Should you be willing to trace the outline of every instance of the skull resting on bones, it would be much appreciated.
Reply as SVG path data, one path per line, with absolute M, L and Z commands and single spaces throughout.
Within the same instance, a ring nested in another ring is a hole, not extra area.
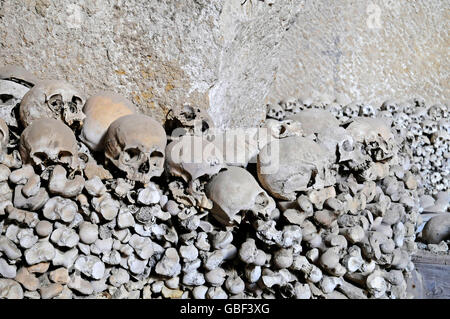
M 120 170 L 125 173 L 127 178 L 133 181 L 137 181 L 144 184 L 148 183 L 153 176 L 160 176 L 164 170 L 165 152 L 167 141 L 166 133 L 161 125 L 155 120 L 148 116 L 140 114 L 130 114 L 122 117 L 113 122 L 108 129 L 105 140 L 105 156 L 110 161 Z
M 34 120 L 42 118 L 49 118 L 60 119 L 71 127 L 81 127 L 85 116 L 82 110 L 85 101 L 81 93 L 68 83 L 64 81 L 52 80 L 38 82 L 24 97 L 20 105 L 20 117 L 22 124 L 26 127 L 31 124 Z
M 339 144 L 338 150 L 339 154 L 339 162 L 346 162 L 350 169 L 360 173 L 359 176 L 369 176 L 363 171 L 367 171 L 373 167 L 373 163 L 384 163 L 388 162 L 394 157 L 397 152 L 397 146 L 394 136 L 389 127 L 384 124 L 383 120 L 375 118 L 367 118 L 359 117 L 352 121 L 346 129 L 353 139 L 347 139 Z
M 275 209 L 275 202 L 259 185 L 253 176 L 245 169 L 238 167 L 230 167 L 215 176 L 206 186 L 206 193 L 209 199 L 213 201 L 212 215 L 221 223 L 229 226 L 240 223 L 243 217 L 239 213 L 243 211 L 251 211 L 256 214 L 266 217 Z
M 174 108 L 167 114 L 167 118 L 165 124 L 165 128 L 169 134 L 173 134 L 176 129 L 175 135 L 180 136 L 186 133 L 190 133 L 196 135 L 200 135 L 205 132 L 209 129 L 214 127 L 214 123 L 208 113 L 204 110 L 198 107 L 192 106 L 188 104 L 182 105 L 184 106 Z
M 80 162 L 78 156 L 77 142 L 73 131 L 60 120 L 52 119 L 39 119 L 30 124 L 23 132 L 20 139 L 20 145 L 19 150 L 24 164 L 31 164 L 39 167 L 43 169 L 49 165 L 58 164 L 68 167 L 73 170 L 79 169 Z
M 120 95 L 113 92 L 101 92 L 89 98 L 83 108 L 83 111 L 86 116 L 80 136 L 80 139 L 93 151 L 101 151 L 104 147 L 104 139 L 107 131 L 112 122 L 123 116 L 137 113 L 135 106 L 129 101 Z
M 273 141 L 264 147 L 259 154 L 257 163 L 258 175 L 259 180 L 264 188 L 273 196 L 280 199 L 289 200 L 295 200 L 297 192 L 329 186 L 335 184 L 335 178 L 331 168 L 333 161 L 331 154 L 325 147 L 307 138 L 295 136 L 291 136 L 277 141 Z

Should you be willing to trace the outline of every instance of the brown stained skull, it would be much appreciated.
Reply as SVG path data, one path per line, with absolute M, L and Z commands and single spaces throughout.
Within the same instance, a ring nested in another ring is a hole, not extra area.
M 275 201 L 261 188 L 256 180 L 248 171 L 243 168 L 237 167 L 230 167 L 215 176 L 206 186 L 206 193 L 209 199 L 213 201 L 212 215 L 220 222 L 225 225 L 229 226 L 240 223 L 243 217 L 241 212 L 250 211 L 259 216 L 267 218 L 275 208 Z
M 105 156 L 110 161 L 120 170 L 125 173 L 127 178 L 131 180 L 147 184 L 153 176 L 160 176 L 164 170 L 165 152 L 167 141 L 166 133 L 161 125 L 151 117 L 140 114 L 133 114 L 124 116 L 118 119 L 111 124 L 107 132 L 105 140 Z
M 86 116 L 80 136 L 80 139 L 93 151 L 101 151 L 104 147 L 104 140 L 107 131 L 112 122 L 123 116 L 137 113 L 135 106 L 129 101 L 120 95 L 113 92 L 104 91 L 106 92 L 101 92 L 89 98 L 83 108 L 83 111 Z
M 59 80 L 46 80 L 38 83 L 25 95 L 20 105 L 20 117 L 22 124 L 26 127 L 31 124 L 35 119 L 48 118 L 60 119 L 73 128 L 78 128 L 82 126 L 85 116 L 82 110 L 85 100 L 82 94 L 75 88 L 67 82 Z
M 30 164 L 43 170 L 50 165 L 59 164 L 68 168 L 73 171 L 79 169 L 80 161 L 79 163 L 77 143 L 75 136 L 71 129 L 58 119 L 39 119 L 32 122 L 23 132 L 20 139 L 20 145 L 19 150 L 24 164 Z

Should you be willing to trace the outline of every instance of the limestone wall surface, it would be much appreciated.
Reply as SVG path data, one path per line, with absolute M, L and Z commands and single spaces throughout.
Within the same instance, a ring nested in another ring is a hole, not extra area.
M 172 107 L 186 102 L 195 104 L 207 109 L 219 127 L 254 126 L 264 119 L 265 103 L 291 97 L 322 94 L 333 95 L 343 93 L 354 99 L 378 103 L 389 96 L 404 97 L 420 96 L 424 98 L 444 101 L 449 99 L 449 1 L 431 0 L 385 0 L 329 1 L 285 0 L 281 1 L 239 0 L 151 0 L 147 1 L 131 0 L 0 0 L 0 65 L 21 64 L 41 78 L 62 78 L 84 90 L 87 96 L 104 89 L 116 91 L 131 99 L 144 113 L 152 115 L 162 121 L 167 111 Z

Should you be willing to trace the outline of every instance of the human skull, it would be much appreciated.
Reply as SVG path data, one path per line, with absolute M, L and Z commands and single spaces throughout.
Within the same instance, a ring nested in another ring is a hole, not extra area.
M 422 135 L 422 127 L 417 123 L 411 123 L 408 127 L 408 131 L 414 135 L 414 136 L 418 136 Z
M 349 104 L 344 107 L 344 115 L 351 119 L 357 117 L 358 117 L 360 108 L 362 107 L 362 104 L 360 103 L 354 102 Z
M 78 156 L 77 142 L 73 131 L 60 120 L 52 119 L 37 119 L 24 130 L 21 136 L 19 150 L 24 164 L 31 164 L 42 169 L 50 165 L 56 164 L 60 164 L 74 170 L 79 169 L 80 162 Z
M 191 135 L 185 135 L 176 140 L 172 141 L 166 148 L 166 166 L 169 173 L 175 176 L 181 177 L 186 183 L 197 179 L 202 176 L 206 176 L 210 177 L 218 173 L 225 166 L 222 153 L 215 145 L 202 137 Z
M 438 131 L 438 126 L 436 122 L 431 120 L 427 120 L 422 122 L 421 121 L 421 125 L 424 133 L 430 135 Z
M 65 81 L 53 80 L 46 80 L 38 83 L 24 96 L 20 106 L 20 117 L 22 124 L 26 127 L 31 124 L 34 120 L 42 118 L 53 118 L 62 120 L 69 126 L 73 128 L 78 128 L 82 126 L 85 116 L 82 110 L 85 101 L 81 93 L 71 85 Z
M 12 81 L 4 80 L 0 80 L 0 118 L 4 119 L 9 126 L 17 128 L 18 124 L 15 113 L 16 107 L 20 102 L 25 94 L 29 91 L 29 88 L 18 83 Z
M 448 116 L 448 107 L 447 105 L 439 104 L 434 104 L 429 108 L 427 112 L 429 116 L 433 119 L 440 120 L 438 119 L 447 118 Z
M 295 114 L 299 112 L 300 110 L 299 102 L 298 100 L 294 98 L 293 98 L 288 99 L 288 100 L 280 102 L 280 104 L 286 113 L 290 113 Z
M 213 201 L 212 215 L 221 223 L 229 226 L 240 223 L 243 217 L 239 212 L 251 211 L 258 216 L 267 217 L 275 208 L 275 202 L 259 185 L 253 176 L 245 169 L 238 167 L 230 167 L 215 176 L 206 186 L 206 193 L 209 199 Z
M 335 102 L 328 104 L 325 110 L 329 112 L 334 115 L 334 116 L 338 118 L 342 117 L 343 113 L 343 108 L 339 103 Z
M 5 121 L 1 118 L 0 119 L 0 154 L 5 153 L 9 142 L 9 129 Z
M 283 138 L 291 136 L 301 136 L 303 133 L 302 127 L 300 123 L 292 120 L 287 120 L 279 121 L 272 119 L 267 119 L 264 123 L 262 127 L 266 127 L 270 132 L 271 136 L 275 138 Z
M 445 145 L 448 150 L 450 147 L 450 134 L 445 131 L 438 131 L 434 133 L 431 138 L 431 142 L 437 149 Z
M 270 118 L 281 121 L 282 120 L 283 120 L 285 116 L 285 112 L 281 106 L 279 105 L 268 104 L 266 105 L 267 111 L 267 117 Z
M 10 65 L 0 68 L 0 80 L 6 80 L 15 82 L 23 86 L 30 88 L 34 86 L 39 80 L 31 73 L 22 67 L 15 65 Z
M 176 137 L 189 133 L 196 135 L 200 135 L 204 133 L 209 129 L 214 128 L 214 123 L 208 113 L 204 110 L 198 107 L 193 106 L 189 104 L 185 104 L 180 107 L 176 107 L 169 112 L 164 125 L 166 130 L 169 134 L 176 135 Z
M 374 161 L 380 162 L 391 158 L 395 155 L 397 150 L 396 145 L 395 138 L 389 127 L 387 127 L 381 119 L 375 118 L 369 118 L 359 117 L 354 119 L 346 129 L 353 136 L 355 143 L 362 143 L 366 152 L 372 159 Z
M 393 122 L 394 126 L 398 129 L 405 128 L 409 124 L 410 120 L 409 116 L 402 112 L 403 113 L 395 113 L 393 117 Z
M 110 126 L 106 134 L 105 141 L 105 156 L 110 161 L 120 170 L 125 173 L 128 179 L 147 184 L 153 176 L 160 176 L 164 169 L 165 150 L 167 142 L 166 134 L 162 126 L 152 118 L 148 116 L 140 114 L 132 114 L 121 117 L 113 122 Z
M 370 117 L 374 117 L 376 115 L 377 111 L 375 107 L 369 104 L 362 104 L 360 107 L 360 113 L 359 111 L 360 116 Z
M 289 200 L 296 200 L 296 192 L 320 188 L 334 184 L 335 179 L 331 170 L 333 159 L 329 151 L 325 147 L 307 138 L 295 136 L 271 142 L 262 149 L 258 156 L 257 164 L 258 176 L 259 180 L 264 188 L 273 196 L 280 199 Z
M 404 112 L 403 111 L 403 107 L 404 105 L 401 101 L 395 100 L 390 99 L 382 103 L 381 108 L 382 111 L 387 111 L 391 113 L 391 114 Z
M 83 108 L 83 111 L 86 116 L 80 136 L 81 141 L 87 145 L 92 151 L 101 151 L 104 147 L 104 139 L 107 131 L 112 122 L 123 116 L 137 113 L 136 107 L 128 100 L 116 93 L 107 91 L 103 91 L 89 98 Z

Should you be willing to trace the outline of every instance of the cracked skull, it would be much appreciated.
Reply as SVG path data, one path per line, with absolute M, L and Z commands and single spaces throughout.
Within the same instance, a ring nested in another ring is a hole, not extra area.
M 129 101 L 120 95 L 113 92 L 106 92 L 101 92 L 89 98 L 83 108 L 83 111 L 86 116 L 80 136 L 80 139 L 93 151 L 101 151 L 104 147 L 104 139 L 107 131 L 112 122 L 123 116 L 137 113 L 135 106 Z
M 166 134 L 162 126 L 154 119 L 145 115 L 131 114 L 122 117 L 113 122 L 110 126 L 106 134 L 105 143 L 105 156 L 110 161 L 120 170 L 126 173 L 126 177 L 131 180 L 140 182 L 144 184 L 148 183 L 153 176 L 160 176 L 164 170 L 165 150 L 167 142 Z
M 20 117 L 22 124 L 26 127 L 31 124 L 34 120 L 42 118 L 51 118 L 60 119 L 71 127 L 76 128 L 81 127 L 85 116 L 82 110 L 84 103 L 84 99 L 81 93 L 71 85 L 65 81 L 51 80 L 38 82 L 24 97 L 20 105 Z
M 31 164 L 39 167 L 43 169 L 49 165 L 58 164 L 68 167 L 73 170 L 77 170 L 80 164 L 78 156 L 77 142 L 74 134 L 71 129 L 59 120 L 53 119 L 39 119 L 30 124 L 23 132 L 20 139 L 20 154 L 25 164 Z
M 259 185 L 253 176 L 245 169 L 238 167 L 230 167 L 216 175 L 206 186 L 206 193 L 209 199 L 213 201 L 212 215 L 221 223 L 229 226 L 240 223 L 244 216 L 240 212 L 252 211 L 255 215 L 266 217 L 275 209 L 275 202 Z
M 204 110 L 198 107 L 192 106 L 188 104 L 173 109 L 168 113 L 167 118 L 165 123 L 165 127 L 168 133 L 178 135 L 176 136 L 181 136 L 187 133 L 191 133 L 195 135 L 200 135 L 205 132 L 209 129 L 214 127 L 214 123 L 208 113 Z
M 323 146 L 307 138 L 294 136 L 282 139 L 278 141 L 274 141 L 265 146 L 258 155 L 257 167 L 259 180 L 264 188 L 273 196 L 280 199 L 289 200 L 295 200 L 297 192 L 333 185 L 335 181 L 334 175 L 331 170 L 333 159 L 329 151 Z

